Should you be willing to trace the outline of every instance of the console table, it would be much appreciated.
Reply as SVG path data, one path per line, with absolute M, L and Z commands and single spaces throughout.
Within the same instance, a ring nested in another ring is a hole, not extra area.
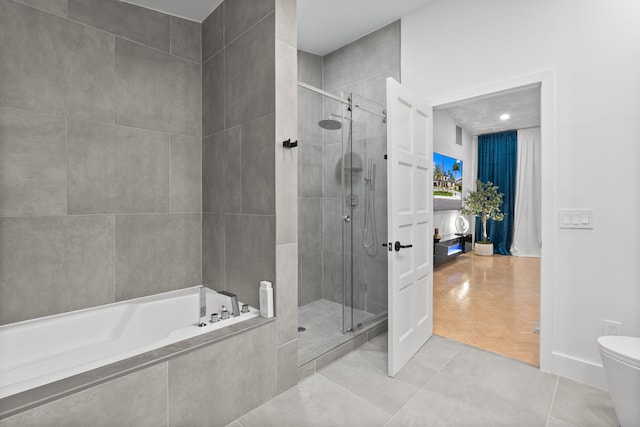
M 472 251 L 472 244 L 473 240 L 471 234 L 452 234 L 454 235 L 443 236 L 439 242 L 434 242 L 434 267 L 441 265 L 454 259 L 460 254 Z

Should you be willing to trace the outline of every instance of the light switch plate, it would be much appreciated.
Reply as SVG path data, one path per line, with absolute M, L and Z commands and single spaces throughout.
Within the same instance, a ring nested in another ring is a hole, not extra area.
M 592 209 L 561 209 L 559 212 L 559 228 L 585 229 L 594 229 L 594 215 Z

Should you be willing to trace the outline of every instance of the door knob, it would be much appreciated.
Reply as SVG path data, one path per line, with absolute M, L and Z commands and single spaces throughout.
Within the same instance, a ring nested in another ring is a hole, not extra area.
M 394 248 L 396 252 L 400 251 L 400 249 L 409 248 L 413 247 L 413 245 L 411 244 L 406 245 L 402 245 L 399 241 L 396 241 L 394 245 Z

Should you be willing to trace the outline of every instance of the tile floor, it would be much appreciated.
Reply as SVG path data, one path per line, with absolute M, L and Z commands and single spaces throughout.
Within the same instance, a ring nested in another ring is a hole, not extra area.
M 367 343 L 232 423 L 230 427 L 277 426 L 313 427 L 338 426 L 472 426 L 613 427 L 618 425 L 611 401 L 608 393 L 553 375 L 542 373 L 533 366 L 438 336 L 433 336 L 394 379 L 386 376 L 386 333 Z
M 305 332 L 298 332 L 298 366 L 302 365 L 324 353 L 327 349 L 331 349 L 353 338 L 353 335 L 343 333 L 343 305 L 327 300 L 322 299 L 298 308 L 298 326 L 306 328 Z M 354 308 L 353 313 L 354 323 L 365 322 L 371 320 L 376 315 Z

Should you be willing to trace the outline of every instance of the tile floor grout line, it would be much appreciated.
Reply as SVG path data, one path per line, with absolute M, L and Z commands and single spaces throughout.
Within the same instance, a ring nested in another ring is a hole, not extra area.
M 319 375 L 333 384 L 349 393 L 365 403 L 378 409 L 388 415 L 389 415 L 390 419 L 396 414 L 391 414 L 384 409 L 379 407 L 374 403 L 371 402 L 358 394 L 357 394 L 345 387 L 322 374 L 322 372 L 317 372 L 313 375 Z M 328 367 L 332 364 L 330 364 L 323 368 L 323 369 Z
M 547 420 L 545 426 L 548 426 L 551 416 L 552 411 L 556 396 L 560 377 L 556 375 L 556 381 L 550 407 L 549 408 L 549 412 L 547 416 Z

